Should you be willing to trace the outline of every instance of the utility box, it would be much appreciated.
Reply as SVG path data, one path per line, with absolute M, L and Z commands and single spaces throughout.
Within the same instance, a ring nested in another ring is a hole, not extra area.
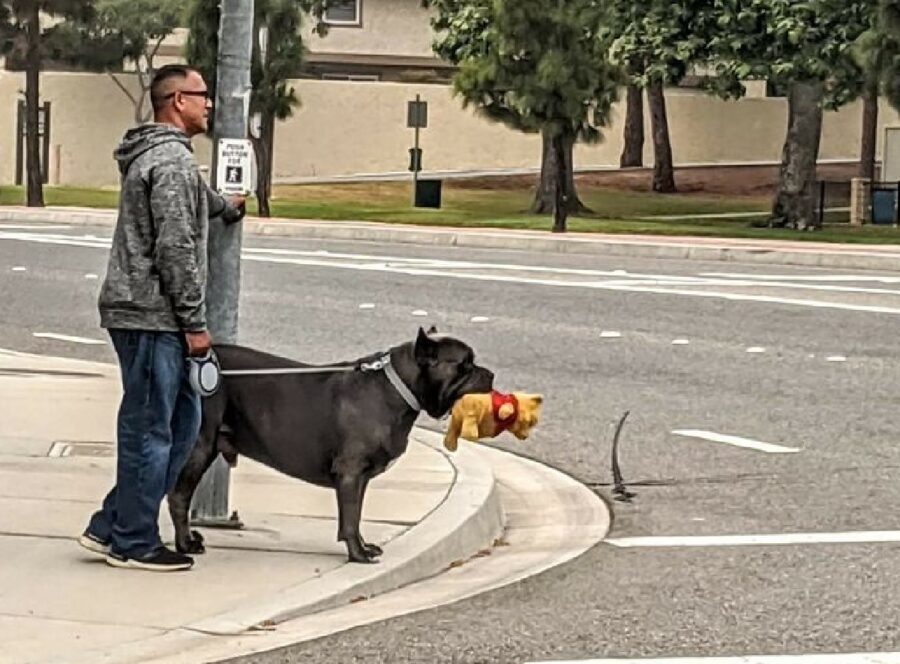
M 896 185 L 892 186 L 883 184 L 872 187 L 871 196 L 871 224 L 893 225 L 897 223 L 898 215 L 898 190 Z
M 416 182 L 414 202 L 415 207 L 424 208 L 432 208 L 439 209 L 441 206 L 442 181 L 435 179 L 421 179 Z

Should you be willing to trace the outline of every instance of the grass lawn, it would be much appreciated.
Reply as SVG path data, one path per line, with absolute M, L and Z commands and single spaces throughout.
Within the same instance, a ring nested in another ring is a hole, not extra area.
M 301 219 L 346 220 L 458 227 L 482 227 L 550 230 L 550 217 L 527 214 L 532 194 L 529 187 L 517 182 L 490 183 L 486 181 L 444 181 L 442 210 L 412 209 L 410 202 L 410 183 L 393 182 L 276 186 L 273 193 L 272 210 L 274 216 Z M 750 227 L 751 218 L 719 219 L 692 218 L 673 220 L 638 218 L 650 216 L 758 212 L 764 218 L 770 202 L 767 197 L 726 197 L 703 194 L 664 195 L 611 189 L 597 186 L 581 186 L 579 192 L 584 203 L 594 211 L 591 215 L 569 218 L 569 230 L 586 232 L 706 236 L 864 243 L 900 243 L 900 229 L 880 226 L 851 227 L 846 224 L 827 224 L 823 231 L 810 233 Z M 45 187 L 47 205 L 109 208 L 117 206 L 117 191 L 111 190 Z M 24 193 L 17 187 L 0 187 L 0 205 L 21 205 Z M 250 200 L 250 213 L 255 213 L 255 201 Z

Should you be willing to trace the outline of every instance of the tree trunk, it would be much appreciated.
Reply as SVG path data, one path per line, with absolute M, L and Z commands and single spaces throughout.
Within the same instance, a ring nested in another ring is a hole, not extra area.
M 267 113 L 263 113 L 259 139 L 252 139 L 257 161 L 257 173 L 256 194 L 258 205 L 258 213 L 260 217 L 271 217 L 270 205 L 272 181 L 275 119 Z
M 864 105 L 863 112 L 861 149 L 859 177 L 873 181 L 875 177 L 875 165 L 878 113 L 878 86 L 872 86 L 867 89 L 863 95 Z
M 540 179 L 532 206 L 531 211 L 536 214 L 551 214 L 555 206 L 556 184 L 556 179 L 561 171 L 558 167 L 558 163 L 551 139 L 546 132 L 542 132 L 542 165 Z M 578 197 L 574 181 L 573 154 L 575 140 L 574 136 L 562 135 L 565 158 L 565 191 L 567 203 L 567 214 L 590 213 L 590 209 L 584 205 Z
M 647 90 L 651 117 L 651 123 L 654 153 L 654 167 L 652 185 L 652 190 L 661 193 L 673 193 L 677 191 L 675 183 L 672 152 L 668 126 L 665 97 L 663 83 L 658 81 L 650 84 Z
M 630 85 L 627 89 L 626 115 L 624 131 L 624 142 L 623 151 L 620 158 L 620 168 L 643 167 L 644 120 L 643 89 L 635 85 Z
M 783 151 L 778 184 L 769 223 L 770 227 L 782 227 L 800 230 L 812 229 L 818 226 L 814 196 L 816 180 L 816 167 L 820 141 L 823 113 L 822 103 L 824 87 L 821 81 L 798 81 L 790 86 L 788 101 L 788 129 Z
M 562 134 L 552 138 L 551 145 L 555 158 L 557 171 L 556 178 L 556 185 L 554 194 L 553 223 L 552 232 L 557 233 L 565 232 L 568 213 L 568 200 L 567 191 L 569 179 L 568 174 L 572 172 L 567 166 L 566 151 L 571 149 L 571 145 Z
M 39 120 L 41 55 L 40 50 L 40 24 L 39 3 L 33 2 L 30 7 L 27 25 L 26 80 L 26 171 L 27 207 L 44 207 L 43 188 L 43 172 L 40 161 L 40 142 L 38 134 Z

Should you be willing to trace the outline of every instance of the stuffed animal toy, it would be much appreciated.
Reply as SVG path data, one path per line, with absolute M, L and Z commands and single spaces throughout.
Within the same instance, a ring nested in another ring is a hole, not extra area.
M 451 451 L 456 451 L 459 437 L 475 442 L 482 438 L 494 437 L 507 430 L 521 440 L 525 440 L 533 427 L 537 424 L 543 396 L 538 394 L 514 393 L 506 394 L 496 391 L 490 393 L 468 394 L 457 400 L 452 409 L 450 423 L 444 439 L 444 446 Z

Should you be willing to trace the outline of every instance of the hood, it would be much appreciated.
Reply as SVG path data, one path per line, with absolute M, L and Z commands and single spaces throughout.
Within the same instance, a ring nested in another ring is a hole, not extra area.
M 120 173 L 124 174 L 134 160 L 149 150 L 164 144 L 176 142 L 185 146 L 189 150 L 193 150 L 190 140 L 184 132 L 172 126 L 163 124 L 146 124 L 127 131 L 120 144 L 114 153 L 114 157 L 118 163 Z

